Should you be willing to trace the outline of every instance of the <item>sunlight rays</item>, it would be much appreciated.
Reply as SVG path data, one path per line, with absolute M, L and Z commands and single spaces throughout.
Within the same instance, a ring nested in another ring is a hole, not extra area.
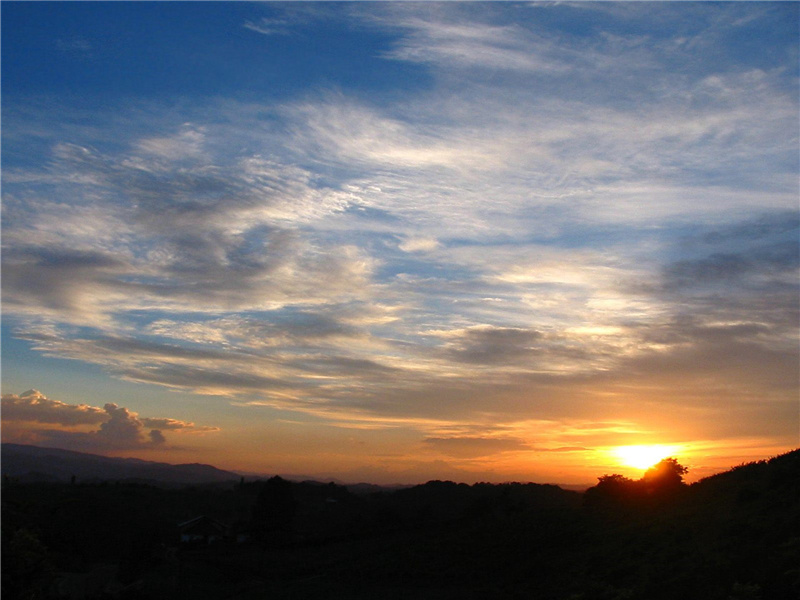
M 674 445 L 654 444 L 647 444 L 645 445 L 635 445 L 619 446 L 613 449 L 611 453 L 614 457 L 621 465 L 642 470 L 646 470 L 663 459 L 671 456 L 681 451 L 683 446 Z

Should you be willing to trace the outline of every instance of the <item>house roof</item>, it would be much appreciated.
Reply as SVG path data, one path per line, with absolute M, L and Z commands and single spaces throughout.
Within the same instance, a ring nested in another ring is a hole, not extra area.
M 216 520 L 204 515 L 202 515 L 178 524 L 178 528 L 183 531 L 199 528 L 210 528 L 222 531 L 225 529 L 225 525 Z

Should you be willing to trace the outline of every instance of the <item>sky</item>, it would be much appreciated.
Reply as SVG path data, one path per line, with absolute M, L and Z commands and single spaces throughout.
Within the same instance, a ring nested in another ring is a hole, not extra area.
M 607 473 L 641 476 L 619 448 L 654 445 L 689 468 L 689 480 L 800 447 L 798 324 L 799 133 L 798 54 L 800 4 L 794 2 L 698 3 L 567 2 L 489 3 L 2 2 L 2 440 L 175 463 L 202 462 L 235 471 L 389 483 L 416 483 L 431 480 L 590 483 Z

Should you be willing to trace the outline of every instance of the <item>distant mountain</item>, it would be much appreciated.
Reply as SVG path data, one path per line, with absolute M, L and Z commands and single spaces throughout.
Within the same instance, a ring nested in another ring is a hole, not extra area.
M 98 480 L 116 481 L 133 480 L 182 485 L 186 484 L 217 483 L 239 480 L 239 474 L 203 464 L 173 464 L 154 462 L 131 458 L 114 458 L 60 449 L 8 443 L 3 443 L 0 447 L 0 470 L 4 476 L 13 477 L 22 481 L 69 481 L 74 475 L 77 481 Z

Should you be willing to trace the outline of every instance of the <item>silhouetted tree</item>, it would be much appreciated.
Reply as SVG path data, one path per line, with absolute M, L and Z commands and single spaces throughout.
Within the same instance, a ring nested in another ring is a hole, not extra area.
M 668 491 L 677 489 L 685 485 L 683 481 L 683 476 L 689 471 L 674 458 L 669 457 L 664 459 L 646 471 L 641 481 L 648 493 Z
M 288 539 L 293 529 L 293 522 L 297 505 L 294 495 L 292 483 L 276 475 L 265 482 L 258 494 L 252 513 L 253 530 L 256 538 L 263 542 L 271 541 L 282 542 Z
M 604 475 L 598 479 L 598 484 L 584 492 L 584 504 L 589 507 L 612 507 L 641 505 L 643 501 L 646 505 L 652 501 L 673 498 L 675 494 L 686 487 L 683 481 L 683 476 L 689 471 L 674 458 L 665 458 L 645 472 L 644 476 L 640 479 L 635 481 L 618 474 Z
M 628 504 L 634 501 L 639 494 L 639 486 L 638 482 L 619 474 L 613 474 L 609 475 L 604 475 L 598 478 L 598 484 L 591 488 L 587 489 L 584 495 L 584 502 L 586 506 L 592 507 L 615 506 L 622 504 Z
M 50 562 L 47 549 L 36 534 L 29 530 L 21 528 L 10 534 L 4 529 L 3 533 L 2 596 L 22 600 L 32 600 L 44 597 L 53 573 L 53 568 Z

